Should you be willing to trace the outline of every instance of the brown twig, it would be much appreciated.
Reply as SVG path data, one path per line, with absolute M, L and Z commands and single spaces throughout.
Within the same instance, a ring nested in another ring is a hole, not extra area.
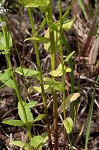
M 82 52 L 81 52 L 83 56 L 86 56 L 88 49 L 90 43 L 93 36 L 93 32 L 95 28 L 95 26 L 97 19 L 97 9 L 94 14 L 94 15 L 90 29 L 85 43 L 82 49 Z

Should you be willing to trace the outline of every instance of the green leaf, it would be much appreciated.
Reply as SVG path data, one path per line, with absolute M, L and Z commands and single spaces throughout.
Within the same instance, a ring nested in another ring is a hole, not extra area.
M 51 71 L 49 74 L 55 77 L 62 76 L 62 64 L 59 64 L 59 65 L 56 70 Z M 65 66 L 64 67 L 65 69 Z
M 58 69 L 56 70 L 54 70 L 49 73 L 51 75 L 55 77 L 62 76 L 62 70 Z
M 47 23 L 50 29 L 55 30 L 53 31 L 59 32 L 58 26 L 56 25 L 57 24 L 50 21 L 47 21 Z
M 32 101 L 28 103 L 27 102 L 27 106 L 30 108 L 32 108 L 37 105 L 38 102 L 36 101 Z
M 34 91 L 38 93 L 41 93 L 42 92 L 41 87 L 35 86 L 31 86 L 33 87 L 29 87 L 28 92 L 30 93 Z M 49 89 L 49 85 L 44 85 L 44 90 L 45 92 Z
M 47 116 L 44 114 L 40 114 L 34 121 L 34 122 L 42 120 Z
M 44 18 L 40 25 L 39 30 L 38 29 L 37 33 L 43 28 L 47 21 L 47 20 L 48 19 Z
M 5 83 L 5 86 L 6 84 L 9 88 L 13 89 L 17 89 L 15 87 L 14 81 L 12 79 L 8 79 Z
M 43 143 L 45 143 L 48 139 L 48 133 L 44 133 L 43 136 Z
M 11 75 L 11 70 L 7 69 L 4 73 L 0 74 L 0 80 L 3 84 L 4 83 L 9 79 L 10 79 Z
M 54 38 L 56 45 L 55 46 L 55 50 L 53 51 L 57 52 L 59 50 L 60 38 L 59 32 L 58 34 L 54 29 Z M 52 50 L 50 48 L 50 43 L 44 43 L 44 49 L 48 51 Z M 49 32 L 49 28 L 48 28 L 45 33 L 44 37 L 45 37 L 50 39 Z
M 65 62 L 69 61 L 69 60 L 73 55 L 75 52 L 74 50 L 73 52 L 68 55 L 64 61 Z
M 87 15 L 84 4 L 83 4 L 82 0 L 78 0 L 78 2 L 80 6 L 85 17 L 87 20 Z
M 31 139 L 31 145 L 35 148 L 36 148 L 41 144 L 43 144 L 43 137 L 39 135 L 34 137 Z
M 43 0 L 18 0 L 19 2 L 20 3 L 26 7 L 35 7 L 33 8 L 38 7 L 45 7 L 46 9 L 47 5 L 48 7 L 49 1 Z
M 5 50 L 5 51 L 11 48 L 12 46 L 12 38 L 10 33 L 8 31 L 7 34 L 9 41 L 8 40 L 9 44 L 8 42 L 8 47 L 6 47 L 6 41 L 5 37 L 1 31 L 0 34 L 0 50 Z
M 35 41 L 39 43 L 49 43 L 50 42 L 49 38 L 45 37 L 36 36 L 29 38 L 28 38 L 23 41 L 25 41 L 32 40 L 30 41 Z
M 80 93 L 75 93 L 71 94 L 66 98 L 65 103 L 66 104 L 65 109 L 67 109 L 73 101 L 77 100 L 77 99 L 80 95 Z M 62 113 L 64 110 L 64 104 L 63 101 L 61 105 L 58 109 L 58 115 Z
M 72 27 L 75 20 L 76 19 L 71 19 L 73 20 L 68 20 L 64 21 L 64 22 L 62 26 L 63 29 L 66 30 L 70 30 Z
M 15 145 L 19 147 L 24 148 L 26 150 L 30 150 L 30 145 L 24 142 L 20 141 L 11 141 L 10 143 L 11 145 Z
M 67 133 L 70 134 L 73 128 L 73 120 L 69 117 L 67 117 L 63 122 L 65 128 Z
M 32 70 L 27 68 L 23 68 L 23 73 L 21 67 L 19 67 L 15 69 L 15 72 L 21 75 L 23 75 L 24 72 L 24 76 L 27 77 L 32 77 L 33 76 L 38 78 L 39 74 L 39 72 L 35 70 Z
M 34 120 L 33 116 L 29 107 L 24 101 L 23 103 L 26 113 L 26 117 L 27 115 L 28 122 L 33 122 Z M 18 102 L 18 113 L 21 119 L 24 123 L 26 123 L 23 112 L 20 102 Z
M 52 90 L 53 87 L 54 89 L 59 91 L 63 91 L 62 84 L 62 82 L 59 82 L 47 77 L 46 76 L 43 80 L 45 81 L 45 84 L 49 85 L 49 89 Z
M 62 75 L 62 64 L 60 64 L 57 69 L 50 72 L 49 74 L 55 77 L 63 76 Z M 70 68 L 66 68 L 64 65 L 64 72 L 71 72 L 73 70 Z
M 14 126 L 21 126 L 19 127 L 24 126 L 24 122 L 20 120 L 4 120 L 2 123 Z

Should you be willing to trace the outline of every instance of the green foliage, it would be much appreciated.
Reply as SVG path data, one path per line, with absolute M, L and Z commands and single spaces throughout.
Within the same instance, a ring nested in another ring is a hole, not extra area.
M 37 115 L 39 116 L 35 118 L 37 119 L 34 119 L 34 122 L 36 122 L 44 119 L 46 116 L 45 114 L 40 114 L 42 115 Z
M 85 146 L 85 150 L 87 150 L 87 148 L 89 137 L 90 132 L 91 122 L 93 110 L 94 103 L 95 93 L 95 89 L 96 91 L 95 87 L 95 85 L 93 90 L 91 102 L 89 113 L 88 116 L 88 122 L 86 134 Z M 99 80 L 99 74 L 98 77 L 95 84 L 97 84 Z
M 3 83 L 10 88 L 15 90 L 15 85 L 13 80 L 11 79 L 9 79 L 5 82 Z
M 47 23 L 50 29 L 55 30 L 53 31 L 59 32 L 58 26 L 55 22 L 47 21 Z
M 68 55 L 64 61 L 65 62 L 69 61 L 70 58 L 74 55 L 75 51 L 74 51 Z
M 30 108 L 32 108 L 37 105 L 38 102 L 36 101 L 29 101 L 31 102 L 27 103 L 27 106 Z
M 14 126 L 21 126 L 19 127 L 24 126 L 24 122 L 20 120 L 13 120 L 9 119 L 11 120 L 4 120 L 2 123 Z
M 42 80 L 44 80 L 46 85 L 49 85 L 49 89 L 51 92 L 52 88 L 59 91 L 63 91 L 62 86 L 62 82 L 56 81 L 57 80 L 50 78 L 46 77 Z
M 26 115 L 27 116 L 28 116 L 27 120 L 28 118 L 28 122 L 33 122 L 34 120 L 33 116 L 29 107 L 24 101 L 23 104 L 23 105 L 25 109 Z M 18 102 L 18 113 L 21 119 L 24 123 L 26 123 L 23 112 L 20 102 Z
M 37 86 L 32 86 L 28 88 L 28 92 L 30 93 L 34 91 L 34 92 L 39 93 L 41 93 L 42 92 L 41 87 Z M 44 90 L 46 93 L 47 89 L 48 91 L 49 85 L 44 85 Z
M 39 43 L 49 43 L 50 42 L 49 38 L 37 36 L 36 36 L 29 38 L 25 39 L 25 41 L 31 40 L 32 41 L 37 41 Z
M 58 33 L 54 30 L 54 37 L 55 43 L 55 47 L 54 51 L 56 52 L 59 51 L 59 43 L 60 45 L 59 38 L 59 33 Z M 50 43 L 44 43 L 44 49 L 50 52 L 51 50 Z M 54 28 L 53 27 L 53 24 L 51 28 L 50 26 L 49 27 L 46 31 L 44 36 L 47 38 L 50 38 L 49 32 L 49 28 L 53 29 L 52 28 L 54 29 L 56 29 Z
M 4 85 L 6 85 L 10 88 L 15 89 L 15 86 L 13 80 L 11 79 L 12 71 L 9 69 L 8 68 L 5 72 L 0 74 L 0 80 L 3 84 L 4 82 Z
M 24 148 L 26 150 L 30 150 L 30 145 L 24 142 L 20 141 L 14 141 L 10 142 L 11 145 L 15 145 L 19 147 Z
M 32 108 L 37 105 L 37 102 L 36 101 L 32 101 L 28 103 L 23 102 L 23 105 L 25 109 L 26 114 L 28 117 L 27 116 L 28 120 L 28 123 L 25 121 L 24 114 L 22 107 L 19 101 L 18 104 L 18 113 L 20 117 L 21 120 L 4 120 L 2 123 L 15 126 L 24 126 L 24 125 L 30 128 L 31 128 L 32 124 L 45 118 L 47 116 L 45 114 L 41 114 L 36 117 L 34 120 L 33 115 L 31 112 L 31 109 L 29 108 Z
M 24 148 L 26 150 L 30 150 L 32 145 L 35 149 L 36 147 L 36 150 L 42 150 L 42 148 L 43 144 L 47 141 L 45 140 L 48 140 L 48 136 L 44 136 L 36 135 L 38 136 L 33 136 L 35 137 L 31 138 L 30 144 L 28 144 L 22 141 L 11 141 L 10 143 L 11 145 L 15 145 L 19 147 Z
M 82 0 L 78 0 L 80 6 L 85 17 L 87 20 L 87 14 L 85 8 L 85 7 Z
M 62 28 L 67 31 L 70 30 L 71 30 L 72 27 L 75 20 L 75 18 L 74 18 L 70 20 L 68 19 L 63 22 Z
M 11 70 L 9 69 L 8 68 L 5 72 L 0 74 L 0 80 L 3 84 L 4 83 L 9 79 L 10 79 L 11 75 Z
M 48 138 L 47 136 L 43 137 L 39 135 L 34 137 L 31 139 L 31 145 L 38 150 L 42 150 L 42 146 L 46 141 Z
M 50 72 L 49 74 L 55 77 L 62 76 L 62 64 L 59 64 L 58 68 L 57 69 Z M 67 72 L 71 72 L 72 71 L 71 68 L 66 68 L 64 65 L 64 72 L 66 73 Z
M 6 39 L 5 35 L 1 32 L 0 33 L 0 50 L 1 52 L 0 53 L 4 54 L 8 53 L 6 52 L 9 51 L 12 46 L 12 38 L 10 33 L 8 32 L 7 31 L 7 35 L 9 39 L 8 43 L 9 42 L 8 44 L 9 46 L 7 49 L 6 44 Z
M 35 70 L 30 70 L 32 69 L 18 67 L 18 68 L 15 69 L 15 72 L 21 75 L 23 75 L 24 72 L 24 76 L 27 77 L 33 77 L 31 76 L 36 77 L 38 78 L 39 72 Z
M 51 92 L 52 90 L 52 88 L 59 91 L 63 91 L 62 86 L 62 82 L 54 81 L 56 80 L 46 77 L 43 79 L 45 81 L 44 88 L 45 94 L 47 92 Z M 42 91 L 40 86 L 31 86 L 30 88 L 29 86 L 28 92 L 30 93 L 34 91 L 37 93 L 41 93 Z
M 44 18 L 40 25 L 39 30 L 38 29 L 37 34 L 44 26 L 47 22 L 47 20 L 48 19 Z
M 29 8 L 38 8 L 45 13 L 49 5 L 49 0 L 45 1 L 47 0 L 18 0 L 19 2 L 20 3 L 26 7 Z
M 18 0 L 20 3 L 26 7 L 33 7 L 31 8 L 35 7 L 33 8 L 40 7 L 47 7 L 49 3 L 49 0 L 48 1 L 44 0 Z
M 73 120 L 69 117 L 67 117 L 63 122 L 65 128 L 67 133 L 70 134 L 73 128 Z

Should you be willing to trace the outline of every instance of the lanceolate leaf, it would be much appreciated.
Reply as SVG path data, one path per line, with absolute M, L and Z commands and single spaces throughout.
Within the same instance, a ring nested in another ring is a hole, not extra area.
M 45 114 L 42 114 L 38 116 L 34 121 L 35 122 L 43 119 L 47 116 Z
M 67 117 L 63 122 L 65 128 L 67 133 L 70 134 L 73 128 L 73 122 L 71 118 L 69 117 Z
M 2 123 L 14 126 L 24 126 L 24 122 L 20 120 L 4 120 Z
M 23 103 L 26 113 L 28 121 L 29 122 L 33 122 L 34 120 L 33 116 L 29 107 L 24 101 Z M 23 112 L 22 108 L 20 104 L 20 102 L 18 102 L 18 113 L 21 119 L 24 123 L 26 123 Z
M 4 83 L 9 79 L 10 79 L 11 75 L 11 72 L 8 68 L 4 73 L 0 74 L 0 80 L 3 84 Z
M 48 19 L 44 18 L 40 25 L 40 27 L 38 31 L 37 32 L 37 33 L 43 28 L 47 21 L 47 20 Z
M 6 85 L 10 88 L 15 89 L 15 85 L 13 80 L 12 79 L 8 79 L 5 83 L 5 85 Z
M 80 93 L 72 93 L 74 94 L 70 94 L 65 101 L 66 107 L 65 105 L 65 109 L 67 109 L 73 101 L 77 100 L 77 99 L 80 95 Z M 64 103 L 62 101 L 62 103 L 58 110 L 58 114 L 61 114 L 64 110 Z
M 49 43 L 50 42 L 49 38 L 45 37 L 36 36 L 29 38 L 25 39 L 25 41 L 31 40 L 32 41 L 36 41 L 40 43 L 40 42 L 43 43 Z
M 74 50 L 73 52 L 68 55 L 64 61 L 65 62 L 69 61 L 69 60 L 73 55 L 75 52 Z
M 85 8 L 85 7 L 82 0 L 78 0 L 78 2 L 80 6 L 85 17 L 87 20 L 87 14 Z
M 15 72 L 21 75 L 23 75 L 24 72 L 24 76 L 27 77 L 32 77 L 33 76 L 38 78 L 39 74 L 40 73 L 36 70 L 32 70 L 27 68 L 23 68 L 23 73 L 21 67 L 19 67 L 15 69 Z
M 25 149 L 26 150 L 30 150 L 30 145 L 24 142 L 20 141 L 14 141 L 10 142 L 11 146 L 12 144 Z
M 32 102 L 27 103 L 27 105 L 29 108 L 33 108 L 35 106 L 37 106 L 35 105 L 39 102 L 35 101 L 30 101 Z

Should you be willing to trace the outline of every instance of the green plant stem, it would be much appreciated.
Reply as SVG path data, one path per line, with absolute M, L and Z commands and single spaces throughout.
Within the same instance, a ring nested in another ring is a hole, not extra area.
M 40 60 L 39 55 L 38 46 L 36 41 L 34 41 L 34 44 L 36 56 L 37 65 L 39 73 L 40 85 L 41 87 L 43 100 L 44 106 L 46 117 L 46 121 L 48 134 L 49 142 L 50 150 L 54 149 L 52 147 L 51 134 L 49 120 L 48 116 L 48 112 L 46 98 L 44 90 L 43 80 L 42 73 L 40 65 Z M 32 31 L 33 37 L 36 33 L 34 24 L 34 20 L 32 16 L 31 8 L 28 8 L 28 12 L 30 20 Z
M 74 71 L 73 67 L 73 65 L 74 67 L 73 62 L 71 57 L 69 60 L 70 69 L 71 67 L 72 71 L 70 74 L 71 78 L 71 93 L 74 93 L 74 73 L 73 69 Z M 67 51 L 67 55 L 69 55 L 71 53 L 70 50 L 69 45 L 66 38 L 64 34 L 62 34 L 62 38 L 64 45 L 65 46 Z M 75 102 L 72 102 L 71 106 L 70 110 L 71 108 L 71 116 L 73 121 L 74 121 L 75 113 Z
M 73 150 L 72 144 L 70 139 L 70 135 L 68 135 L 68 140 L 70 144 L 70 149 Z
M 54 123 L 54 137 L 55 141 L 54 148 L 56 150 L 58 150 L 58 123 L 57 108 L 57 94 L 55 90 L 53 89 L 52 88 L 53 98 L 53 109 Z M 49 28 L 50 41 L 51 53 L 51 70 L 53 71 L 55 68 L 55 46 L 54 31 L 53 30 Z M 50 3 L 48 9 L 48 21 L 54 22 L 53 21 L 52 6 L 52 1 L 50 0 Z M 54 81 L 54 76 L 53 79 Z
M 69 14 L 69 12 L 73 5 L 76 0 L 72 0 L 71 4 L 70 5 L 67 9 L 65 13 L 63 14 L 62 19 L 67 18 L 68 14 Z
M 19 102 L 21 106 L 24 117 L 26 123 L 28 123 L 28 121 L 25 109 L 22 101 L 21 96 L 19 92 L 15 77 L 13 68 L 11 62 L 10 54 L 9 49 L 9 34 L 8 36 L 9 32 L 8 34 L 6 27 L 3 27 L 3 32 L 5 37 L 6 45 L 6 49 L 8 52 L 6 55 L 5 53 L 7 61 L 9 69 L 12 71 L 12 78 L 14 83 L 15 89 Z M 27 127 L 27 131 L 29 136 L 30 141 L 32 137 L 31 133 L 31 129 Z
M 64 112 L 64 121 L 66 118 L 66 113 L 65 106 L 66 108 L 65 94 L 65 78 L 64 65 L 63 53 L 62 44 L 62 32 L 63 34 L 62 26 L 62 0 L 59 0 L 59 6 L 60 10 L 59 8 L 60 12 L 59 15 L 60 13 L 60 52 L 62 67 L 62 78 L 63 92 L 63 98 Z M 64 126 L 64 150 L 65 150 L 66 146 L 66 131 Z
M 26 102 L 28 94 L 27 89 L 25 77 L 22 65 L 21 59 L 17 48 L 15 42 L 14 43 L 15 49 L 17 53 L 18 58 L 20 65 L 23 76 L 24 86 L 25 93 L 25 97 L 24 101 Z
M 90 132 L 91 121 L 92 117 L 93 109 L 94 102 L 95 92 L 95 88 L 94 86 L 92 97 L 90 108 L 88 118 L 88 123 L 86 137 L 85 146 L 85 150 L 87 150 L 88 140 Z M 96 82 L 97 83 L 99 79 L 99 75 Z

